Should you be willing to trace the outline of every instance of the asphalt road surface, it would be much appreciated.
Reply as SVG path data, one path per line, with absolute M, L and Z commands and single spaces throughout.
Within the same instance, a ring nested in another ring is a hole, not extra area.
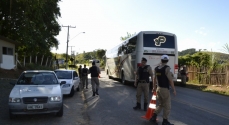
M 101 87 L 100 85 L 99 96 L 92 97 L 92 93 L 91 88 L 88 90 L 84 90 L 85 94 L 87 107 L 87 113 L 90 119 L 89 124 L 92 125 L 152 125 L 151 122 L 141 118 L 141 116 L 144 116 L 146 112 L 142 110 L 138 111 L 133 110 L 133 106 L 135 106 L 136 102 L 136 90 L 133 86 L 129 85 L 123 85 L 116 81 L 108 79 L 104 72 L 103 72 L 100 79 Z M 229 125 L 229 97 L 214 94 L 180 87 L 176 87 L 177 92 L 177 96 L 172 95 L 172 90 L 171 93 L 172 103 L 172 107 L 170 116 L 169 121 L 176 125 Z M 157 118 L 160 125 L 163 119 L 162 116 L 162 111 Z M 150 91 L 150 100 L 153 93 Z
M 63 117 L 56 117 L 52 114 L 32 115 L 25 115 L 19 116 L 12 120 L 9 119 L 8 112 L 8 95 L 12 88 L 8 81 L 0 81 L 0 125 L 153 125 L 151 122 L 141 118 L 141 116 L 144 116 L 146 112 L 142 110 L 134 111 L 133 107 L 136 103 L 136 88 L 130 85 L 122 85 L 117 81 L 109 79 L 105 74 L 105 72 L 102 72 L 100 80 L 100 85 L 99 96 L 92 97 L 92 92 L 89 78 L 89 89 L 85 89 L 79 92 L 75 93 L 74 97 L 64 97 L 64 113 Z M 229 97 L 214 94 L 180 87 L 176 87 L 177 92 L 177 96 L 171 95 L 172 101 L 172 107 L 170 116 L 169 121 L 176 125 L 229 125 Z M 162 121 L 162 111 L 158 118 L 159 125 L 160 125 Z M 152 93 L 151 91 L 149 94 L 149 99 L 151 99 Z

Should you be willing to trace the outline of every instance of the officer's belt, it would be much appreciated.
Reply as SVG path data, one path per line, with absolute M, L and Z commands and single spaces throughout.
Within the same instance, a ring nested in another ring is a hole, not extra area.
M 138 83 L 149 83 L 145 81 L 147 80 L 139 80 Z

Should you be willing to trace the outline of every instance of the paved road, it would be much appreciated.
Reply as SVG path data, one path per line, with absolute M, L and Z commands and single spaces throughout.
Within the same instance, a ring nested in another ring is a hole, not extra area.
M 89 90 L 85 91 L 87 105 L 88 109 L 87 110 L 90 120 L 90 125 L 152 125 L 152 123 L 141 118 L 141 116 L 145 115 L 145 111 L 135 111 L 131 108 L 135 105 L 135 99 L 136 91 L 134 87 L 126 85 L 124 86 L 118 82 L 113 80 L 108 80 L 103 71 L 102 77 L 100 80 L 101 84 L 101 88 L 99 92 L 100 96 L 92 97 L 92 92 Z M 176 125 L 229 125 L 229 97 L 203 92 L 198 91 L 185 88 L 176 87 L 177 89 L 177 97 L 172 96 L 172 108 L 170 116 L 170 122 Z M 158 118 L 161 125 L 162 118 L 162 112 Z M 152 93 L 149 94 L 152 95 Z
M 103 71 L 100 79 L 101 83 L 101 87 L 99 92 L 100 96 L 92 97 L 91 85 L 89 85 L 89 89 L 78 92 L 72 98 L 68 97 L 64 97 L 64 116 L 60 118 L 50 114 L 42 115 L 27 115 L 19 116 L 13 120 L 9 120 L 8 113 L 8 96 L 10 91 L 13 87 L 6 81 L 0 81 L 0 125 L 10 125 L 8 124 L 17 125 L 53 125 L 112 125 L 153 125 L 149 121 L 142 119 L 141 116 L 145 115 L 145 111 L 141 110 L 139 111 L 135 111 L 131 108 L 135 105 L 135 101 L 136 89 L 129 85 L 123 85 L 116 81 L 108 79 Z M 172 96 L 172 108 L 170 118 L 169 120 L 176 125 L 228 125 L 229 121 L 229 97 L 203 92 L 198 91 L 185 88 L 176 87 L 177 89 L 177 97 Z M 161 125 L 162 118 L 160 113 L 158 118 Z M 151 95 L 153 93 L 148 93 Z

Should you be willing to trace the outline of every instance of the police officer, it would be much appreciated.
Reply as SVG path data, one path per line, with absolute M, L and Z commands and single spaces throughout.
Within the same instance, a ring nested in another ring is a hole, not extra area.
M 80 65 L 78 69 L 79 77 L 82 78 L 82 66 Z
M 86 89 L 88 89 L 88 67 L 87 69 L 85 64 L 84 67 L 82 70 L 82 76 L 83 88 L 86 86 Z M 85 86 L 85 84 L 86 84 L 86 85 Z
M 134 110 L 141 109 L 141 95 L 143 91 L 144 94 L 144 111 L 148 110 L 147 109 L 148 102 L 149 88 L 149 79 L 150 75 L 153 82 L 153 75 L 151 67 L 148 65 L 146 65 L 147 61 L 147 59 L 146 58 L 142 58 L 141 62 L 141 66 L 137 69 L 135 80 L 135 84 L 133 85 L 137 86 L 137 90 L 136 99 L 137 103 L 135 107 L 133 107 Z
M 94 60 L 92 63 L 92 67 L 89 68 L 89 72 L 91 75 L 91 82 L 92 86 L 93 96 L 94 96 L 96 95 L 94 94 L 99 95 L 98 92 L 100 82 L 99 84 L 99 78 L 98 78 L 100 73 L 100 69 L 96 66 Z
M 156 67 L 154 72 L 155 75 L 153 85 L 153 92 L 156 91 L 157 95 L 157 99 L 158 105 L 155 111 L 154 112 L 153 116 L 150 120 L 154 122 L 156 122 L 157 115 L 161 112 L 162 108 L 163 110 L 163 120 L 162 125 L 172 125 L 168 120 L 169 112 L 170 114 L 171 105 L 170 90 L 169 92 L 170 84 L 173 89 L 174 96 L 175 94 L 176 96 L 176 91 L 174 85 L 172 75 L 170 71 L 170 67 L 167 64 L 167 63 L 169 60 L 169 59 L 168 55 L 162 55 L 161 58 L 161 65 Z M 156 85 L 157 83 L 157 87 L 156 89 Z

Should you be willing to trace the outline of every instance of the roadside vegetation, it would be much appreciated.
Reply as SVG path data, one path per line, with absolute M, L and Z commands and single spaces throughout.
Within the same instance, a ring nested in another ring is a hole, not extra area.
M 229 49 L 227 44 L 226 43 L 223 47 L 225 53 L 212 52 L 210 51 L 204 50 L 200 50 L 196 51 L 195 49 L 189 49 L 179 52 L 179 58 L 178 63 L 179 61 L 179 66 L 186 65 L 188 68 L 189 77 L 189 81 L 186 86 L 188 88 L 200 90 L 206 92 L 210 92 L 218 94 L 225 95 L 229 96 L 229 84 L 227 81 L 227 74 L 229 63 L 228 64 L 229 58 L 229 54 L 228 56 Z M 175 84 L 178 85 L 180 84 Z

